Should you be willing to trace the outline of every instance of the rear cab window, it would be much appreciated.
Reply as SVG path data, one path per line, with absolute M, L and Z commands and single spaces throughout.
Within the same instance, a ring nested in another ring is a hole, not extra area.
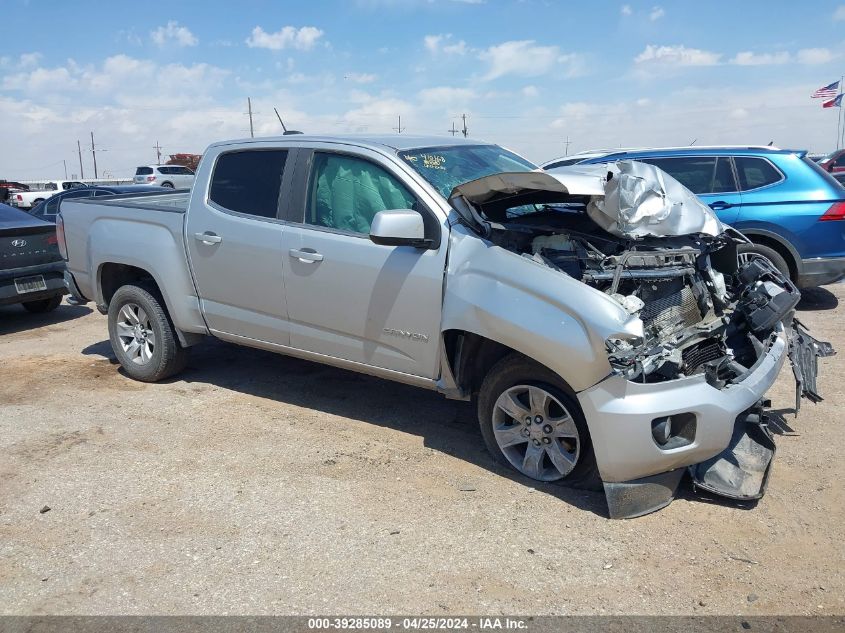
M 264 218 L 277 218 L 281 186 L 288 150 L 272 149 L 257 149 L 227 152 L 220 155 L 217 159 L 212 176 L 208 196 L 209 201 L 226 211 Z
M 153 174 L 153 169 L 150 167 L 137 167 L 135 175 L 149 175 Z

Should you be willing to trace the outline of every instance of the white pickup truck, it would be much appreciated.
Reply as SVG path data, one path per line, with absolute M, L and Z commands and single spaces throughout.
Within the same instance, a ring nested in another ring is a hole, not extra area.
M 448 397 L 475 401 L 483 441 L 495 459 L 534 480 L 605 489 L 611 517 L 633 517 L 668 505 L 686 471 L 698 487 L 733 498 L 752 499 L 763 495 L 775 446 L 766 426 L 765 395 L 789 355 L 801 395 L 816 401 L 817 358 L 834 351 L 811 337 L 792 317 L 800 295 L 794 285 L 762 259 L 739 264 L 736 247 L 745 241 L 683 186 L 653 166 L 628 161 L 554 176 L 499 146 L 460 139 L 401 135 L 384 138 L 297 136 L 214 143 L 203 156 L 192 191 L 64 201 L 57 223 L 60 247 L 67 261 L 66 285 L 78 302 L 92 301 L 106 315 L 113 352 L 129 376 L 142 381 L 157 381 L 183 369 L 188 349 L 208 335 L 439 391 Z
M 36 206 L 44 200 L 49 198 L 57 193 L 71 189 L 86 186 L 86 184 L 78 181 L 57 180 L 37 184 L 30 187 L 30 191 L 19 191 L 10 195 L 9 202 L 11 206 L 23 209 L 30 209 Z

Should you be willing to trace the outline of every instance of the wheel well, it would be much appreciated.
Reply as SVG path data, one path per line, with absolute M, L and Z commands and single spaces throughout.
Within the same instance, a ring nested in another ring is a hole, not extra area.
M 794 256 L 784 244 L 776 239 L 763 235 L 751 233 L 745 236 L 754 243 L 768 247 L 774 250 L 783 257 L 789 268 L 790 275 L 794 280 L 797 276 L 797 265 Z
M 99 278 L 103 304 L 107 307 L 118 288 L 124 285 L 141 282 L 146 287 L 152 287 L 158 290 L 158 286 L 150 273 L 140 268 L 128 265 L 115 263 L 106 263 L 101 266 Z
M 493 365 L 503 357 L 516 351 L 507 346 L 474 333 L 458 330 L 447 330 L 443 335 L 448 360 L 456 383 L 465 393 L 472 394 L 477 393 L 485 376 Z

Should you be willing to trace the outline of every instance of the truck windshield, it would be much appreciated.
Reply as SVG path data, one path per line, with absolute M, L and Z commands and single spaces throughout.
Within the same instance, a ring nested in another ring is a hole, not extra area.
M 448 198 L 453 188 L 457 185 L 496 173 L 507 172 L 519 172 L 535 170 L 539 168 L 523 158 L 496 145 L 461 145 L 459 146 L 431 147 L 400 151 L 399 156 L 432 185 L 433 185 L 444 198 Z

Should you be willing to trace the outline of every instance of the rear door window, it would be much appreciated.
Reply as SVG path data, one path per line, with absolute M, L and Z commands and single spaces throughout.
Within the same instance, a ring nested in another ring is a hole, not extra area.
M 760 158 L 741 156 L 734 158 L 739 179 L 740 187 L 742 191 L 747 191 L 759 188 L 776 183 L 783 180 L 783 175 L 767 160 Z
M 210 201 L 227 210 L 259 217 L 276 218 L 278 210 L 281 184 L 288 151 L 275 150 L 251 150 L 230 152 L 222 154 L 218 157 L 211 180 L 209 195 Z
M 732 192 L 737 190 L 729 159 L 722 157 L 673 157 L 669 158 L 644 158 L 642 161 L 656 166 L 670 175 L 697 195 L 706 195 L 716 193 Z

